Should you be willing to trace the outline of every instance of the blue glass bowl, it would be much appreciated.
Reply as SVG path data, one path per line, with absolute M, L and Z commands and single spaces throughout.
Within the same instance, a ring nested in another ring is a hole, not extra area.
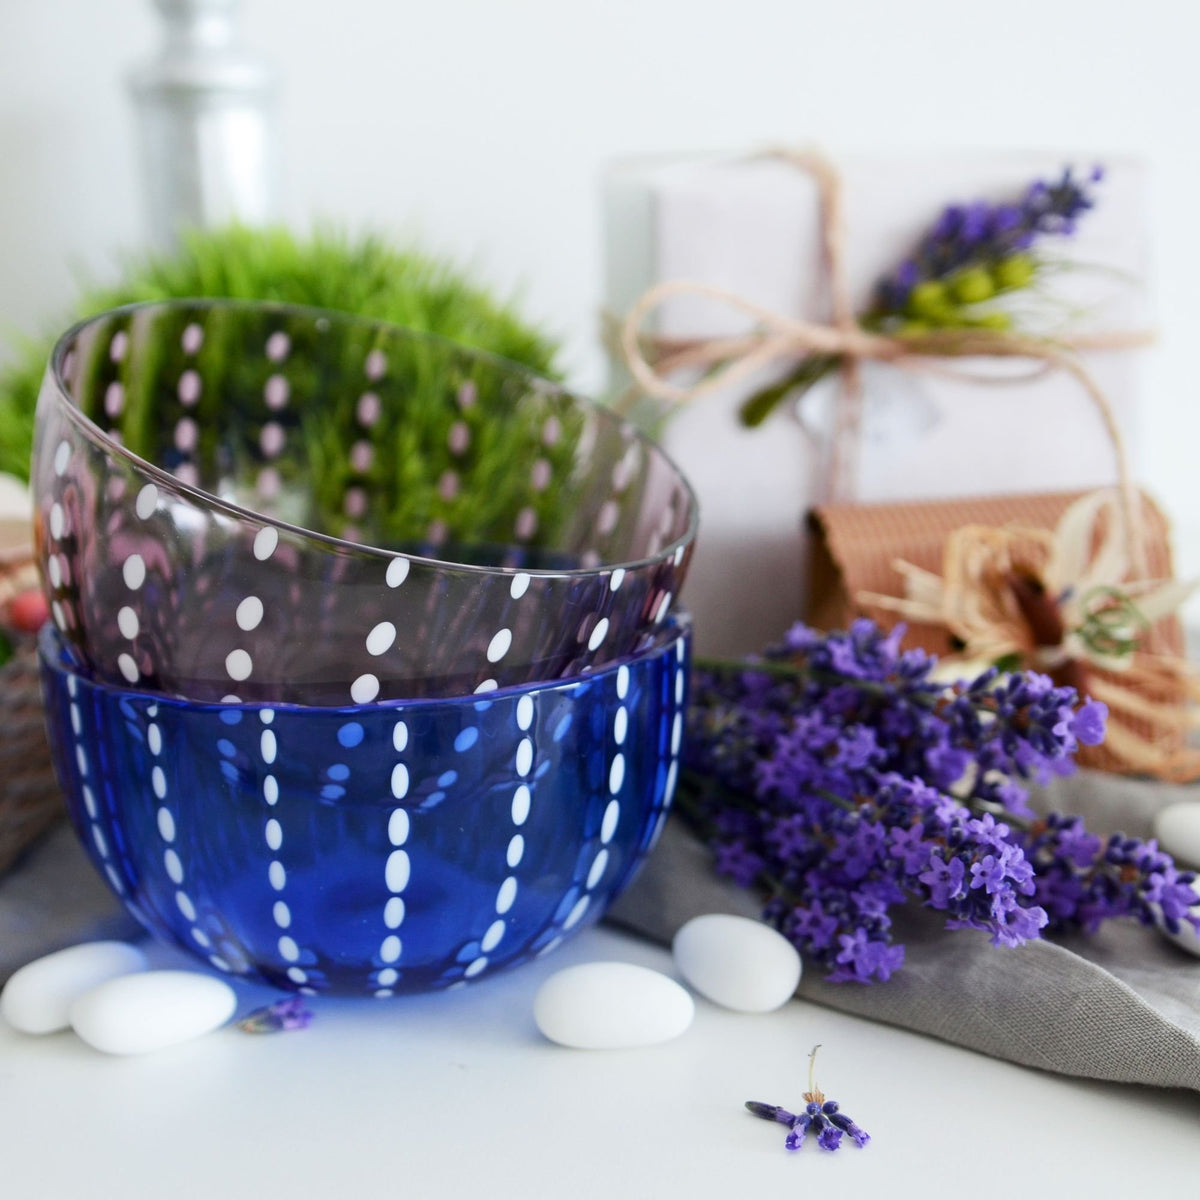
M 148 930 L 227 972 L 302 992 L 383 995 L 446 988 L 528 960 L 597 918 L 628 882 L 657 837 L 673 794 L 681 745 L 690 641 L 687 621 L 674 619 L 648 651 L 591 674 L 456 699 L 398 701 L 343 708 L 196 703 L 114 686 L 83 674 L 51 626 L 41 634 L 42 668 L 51 748 L 76 832 L 113 891 Z

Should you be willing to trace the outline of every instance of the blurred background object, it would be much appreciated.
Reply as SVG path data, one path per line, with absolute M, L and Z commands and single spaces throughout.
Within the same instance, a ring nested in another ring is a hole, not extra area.
M 1151 165 L 1148 213 L 1161 344 L 1145 356 L 1145 404 L 1137 474 L 1153 486 L 1178 527 L 1181 575 L 1200 569 L 1200 512 L 1192 479 L 1200 434 L 1191 333 L 1200 321 L 1196 268 L 1200 237 L 1193 210 L 1200 180 L 1191 115 L 1200 103 L 1200 79 L 1191 62 L 1200 16 L 1170 0 L 1145 0 L 1135 19 L 1115 0 L 1009 3 L 1002 12 L 945 0 L 864 0 L 852 5 L 746 0 L 735 9 L 673 0 L 584 0 L 567 7 L 549 0 L 466 0 L 398 5 L 382 0 L 244 0 L 240 33 L 279 74 L 280 216 L 299 231 L 326 216 L 353 228 L 420 234 L 423 246 L 471 261 L 502 292 L 523 287 L 529 313 L 565 337 L 564 366 L 573 385 L 599 391 L 607 376 L 595 322 L 602 294 L 599 173 L 614 157 L 668 151 L 739 150 L 768 142 L 819 143 L 836 157 L 854 151 L 1044 151 L 1073 158 L 1132 152 Z M 43 0 L 0 9 L 0 141 L 6 180 L 0 207 L 0 357 L 12 354 L 23 332 L 52 332 L 84 278 L 112 279 L 119 252 L 150 240 L 137 161 L 136 126 L 124 80 L 131 65 L 154 55 L 162 25 L 148 0 Z
M 271 114 L 273 92 L 271 76 L 265 64 L 239 44 L 235 26 L 239 0 L 153 0 L 164 22 L 164 39 L 158 54 L 131 73 L 129 83 L 135 102 L 146 199 L 147 234 L 153 245 L 171 248 L 183 228 L 222 225 L 232 221 L 260 225 L 275 216 L 275 150 Z

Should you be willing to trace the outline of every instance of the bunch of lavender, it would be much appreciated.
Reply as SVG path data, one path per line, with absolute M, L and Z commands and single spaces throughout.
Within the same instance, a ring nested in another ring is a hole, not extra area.
M 1200 928 L 1192 874 L 1180 873 L 1154 843 L 1116 836 L 1104 844 L 1073 817 L 1036 818 L 1028 804 L 1029 784 L 1072 772 L 1077 748 L 1102 741 L 1107 709 L 1036 673 L 1001 675 L 993 667 L 973 681 L 947 686 L 930 677 L 937 660 L 918 650 L 900 651 L 901 627 L 886 635 L 865 619 L 846 632 L 823 635 L 797 625 L 782 645 L 753 663 L 699 669 L 694 680 L 687 756 L 678 803 L 712 845 L 717 872 L 766 892 L 765 917 L 836 981 L 886 980 L 903 962 L 904 948 L 892 941 L 890 910 L 910 898 L 947 914 L 947 927 L 983 929 L 997 946 L 1015 946 L 1050 929 L 1093 929 L 1105 919 L 1127 915 L 1177 931 L 1184 920 Z
M 879 328 L 901 317 L 900 329 L 905 332 L 923 332 L 929 329 L 970 327 L 1009 328 L 1011 315 L 1001 311 L 976 312 L 973 307 L 1000 294 L 1028 286 L 1036 275 L 1037 261 L 1030 253 L 1039 237 L 1072 235 L 1080 216 L 1095 205 L 1091 187 L 1103 178 L 1103 168 L 1097 167 L 1082 181 L 1068 167 L 1058 182 L 1034 181 L 1017 203 L 948 205 L 911 256 L 878 285 L 876 303 L 864 323 Z
M 1036 253 L 1036 241 L 1047 236 L 1071 236 L 1080 217 L 1095 205 L 1093 187 L 1103 179 L 1103 168 L 1096 166 L 1082 179 L 1068 166 L 1057 181 L 1035 180 L 1016 202 L 954 204 L 947 206 L 913 251 L 893 272 L 878 282 L 872 307 L 859 318 L 863 328 L 904 338 L 954 330 L 1012 330 L 1013 314 L 995 303 L 998 298 L 1031 286 L 1042 263 Z M 785 378 L 754 393 L 741 405 L 740 418 L 746 426 L 758 426 L 786 397 L 795 400 L 817 382 L 841 367 L 841 357 L 833 354 L 809 354 Z

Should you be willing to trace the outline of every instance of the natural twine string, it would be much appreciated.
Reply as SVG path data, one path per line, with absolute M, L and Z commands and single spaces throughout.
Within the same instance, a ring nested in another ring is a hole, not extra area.
M 827 490 L 833 499 L 852 493 L 861 418 L 861 363 L 869 359 L 902 368 L 945 374 L 944 360 L 972 357 L 1021 359 L 1066 372 L 1075 379 L 1095 406 L 1114 451 L 1123 530 L 1132 568 L 1142 578 L 1147 570 L 1143 522 L 1130 468 L 1128 449 L 1109 399 L 1078 357 L 1085 350 L 1141 348 L 1154 340 L 1150 332 L 1116 331 L 1053 339 L 1020 333 L 978 329 L 955 329 L 900 336 L 870 332 L 860 327 L 851 306 L 845 266 L 846 236 L 840 174 L 827 158 L 815 151 L 776 148 L 754 157 L 780 160 L 810 175 L 817 185 L 820 204 L 823 258 L 830 288 L 831 322 L 822 324 L 786 316 L 719 286 L 684 280 L 660 283 L 643 294 L 624 319 L 619 338 L 621 353 L 634 380 L 645 394 L 671 404 L 689 403 L 746 380 L 766 367 L 816 354 L 838 357 L 842 391 L 832 443 Z M 740 336 L 670 340 L 645 339 L 640 332 L 648 316 L 663 304 L 681 296 L 710 298 L 751 316 L 758 325 L 753 332 Z M 702 378 L 690 387 L 673 383 L 668 377 L 682 370 L 701 371 Z

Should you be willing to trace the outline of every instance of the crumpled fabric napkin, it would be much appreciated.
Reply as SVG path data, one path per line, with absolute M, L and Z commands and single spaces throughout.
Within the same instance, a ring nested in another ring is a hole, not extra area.
M 993 948 L 983 933 L 945 930 L 940 914 L 912 905 L 896 911 L 896 938 L 906 946 L 905 966 L 884 984 L 826 984 L 816 970 L 806 971 L 797 995 L 820 1004 L 923 1033 L 1026 1066 L 1100 1080 L 1200 1090 L 1200 960 L 1134 921 L 1111 922 L 1095 935 L 1032 942 L 1016 949 Z M 679 818 L 671 818 L 650 861 L 608 915 L 613 922 L 665 944 L 689 918 L 711 911 L 758 916 L 756 896 L 713 874 L 709 852 Z M 1131 836 L 1150 837 L 1154 813 L 1171 802 L 1200 799 L 1200 788 L 1165 785 L 1083 771 L 1034 796 L 1036 808 L 1082 814 L 1092 832 L 1105 836 L 1119 830 Z
M 68 823 L 63 821 L 34 845 L 0 881 L 0 986 L 16 969 L 45 954 L 80 942 L 105 939 L 132 940 L 145 935 L 140 925 L 127 913 L 88 861 Z

